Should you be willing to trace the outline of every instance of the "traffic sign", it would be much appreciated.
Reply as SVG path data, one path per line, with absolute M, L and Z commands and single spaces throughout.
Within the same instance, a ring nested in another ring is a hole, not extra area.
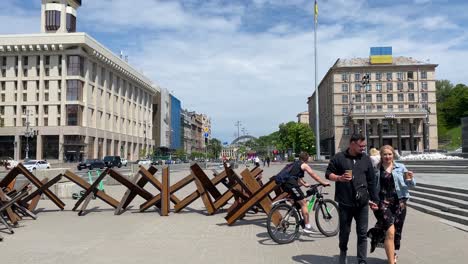
M 209 133 L 204 133 L 204 137 L 207 138 L 209 137 Z
M 207 127 L 205 127 L 203 128 L 204 132 L 209 132 L 209 128 Z

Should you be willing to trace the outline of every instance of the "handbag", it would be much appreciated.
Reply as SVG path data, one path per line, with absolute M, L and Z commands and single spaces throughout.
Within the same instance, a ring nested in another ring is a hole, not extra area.
M 368 189 L 366 184 L 356 184 L 354 180 L 351 180 L 351 184 L 354 195 L 354 205 L 357 207 L 362 207 L 368 205 L 369 200 L 369 196 Z

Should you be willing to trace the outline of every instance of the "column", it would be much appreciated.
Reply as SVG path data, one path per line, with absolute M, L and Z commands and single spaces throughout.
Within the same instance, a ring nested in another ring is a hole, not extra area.
M 377 123 L 378 128 L 379 142 L 379 148 L 383 146 L 383 132 L 382 119 L 378 119 L 378 125 Z
M 64 136 L 61 132 L 59 135 L 59 161 L 61 164 L 64 160 Z
M 36 138 L 36 159 L 40 160 L 43 159 L 43 136 L 41 135 L 37 135 Z
M 102 153 L 103 157 L 107 156 L 108 155 L 107 150 L 107 138 L 104 137 L 102 143 Z
M 115 141 L 112 137 L 111 142 L 111 151 L 110 155 L 116 155 L 115 152 Z
M 98 138 L 96 137 L 94 137 L 93 148 L 94 148 L 93 155 L 94 155 L 93 157 L 94 159 L 98 159 L 100 158 L 99 155 L 99 151 Z
M 17 161 L 21 160 L 20 159 L 21 143 L 20 137 L 19 135 L 15 135 L 14 140 L 14 156 L 13 158 Z
M 414 124 L 413 125 L 414 120 L 411 118 L 409 122 L 409 129 L 410 141 L 409 139 L 410 146 L 410 150 L 413 151 L 414 151 L 414 138 L 413 134 Z
M 427 118 L 423 119 L 423 148 L 425 152 L 428 152 L 429 150 L 429 144 L 428 132 L 429 126 Z
M 397 119 L 397 147 L 400 152 L 399 154 L 401 154 L 402 149 L 401 148 L 402 144 L 401 139 L 401 119 Z

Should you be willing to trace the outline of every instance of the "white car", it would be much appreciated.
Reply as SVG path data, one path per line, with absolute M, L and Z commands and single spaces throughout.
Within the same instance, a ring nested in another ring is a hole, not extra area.
M 139 165 L 151 165 L 152 161 L 151 163 L 151 160 L 143 159 L 141 160 L 137 160 L 136 164 L 137 163 Z
M 121 162 L 122 166 L 127 166 L 128 162 L 128 160 L 126 159 L 121 159 Z
M 46 161 L 42 160 L 30 160 L 28 161 L 23 163 L 24 167 L 30 171 L 31 172 L 42 169 L 48 169 L 50 168 L 50 164 Z

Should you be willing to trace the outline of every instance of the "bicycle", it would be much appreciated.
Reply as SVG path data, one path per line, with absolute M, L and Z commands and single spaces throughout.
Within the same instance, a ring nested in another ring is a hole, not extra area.
M 301 212 L 301 206 L 288 197 L 277 201 L 274 203 L 272 208 L 268 215 L 267 222 L 267 227 L 268 233 L 272 240 L 280 244 L 292 243 L 299 235 L 299 227 L 305 228 L 304 219 Z M 322 192 L 323 185 L 319 184 L 311 185 L 306 194 L 306 198 L 311 197 L 308 203 L 308 212 L 315 211 L 315 221 L 320 232 L 327 237 L 336 236 L 339 230 L 339 217 L 338 206 L 336 202 L 330 199 L 325 199 L 324 195 L 329 194 Z

